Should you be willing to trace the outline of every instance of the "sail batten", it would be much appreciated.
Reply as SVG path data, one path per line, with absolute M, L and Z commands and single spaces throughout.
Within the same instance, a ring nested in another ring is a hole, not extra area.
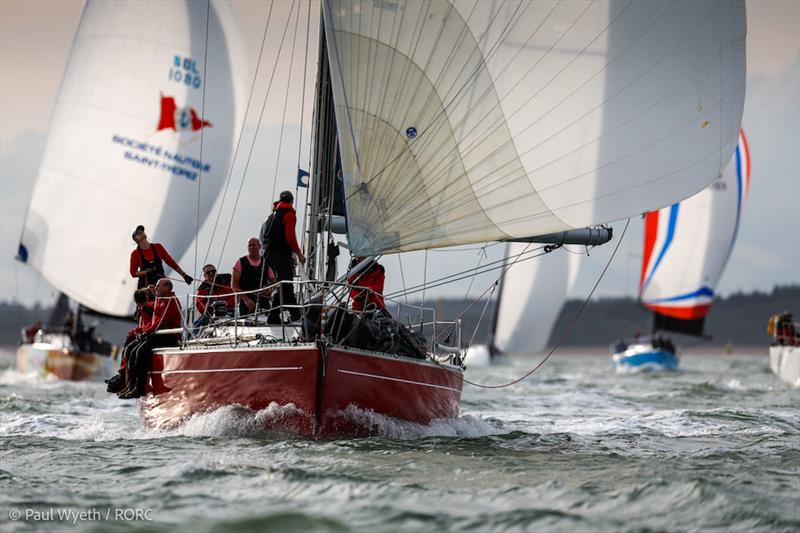
M 359 254 L 383 253 L 553 233 L 622 218 L 674 203 L 702 189 L 721 170 L 734 148 L 743 105 L 745 12 L 742 2 L 513 2 L 496 3 L 465 0 L 433 2 L 324 0 L 323 8 L 348 210 L 350 247 Z
M 129 313 L 136 281 L 129 274 L 128 258 L 134 245 L 129 237 L 135 226 L 142 223 L 150 236 L 163 243 L 177 260 L 196 237 L 198 219 L 202 223 L 216 199 L 230 167 L 233 144 L 240 128 L 247 73 L 244 47 L 233 12 L 225 2 L 177 0 L 170 2 L 106 2 L 89 0 L 85 6 L 58 95 L 39 172 L 20 241 L 20 257 L 44 276 L 51 284 L 77 302 L 100 313 L 119 316 Z

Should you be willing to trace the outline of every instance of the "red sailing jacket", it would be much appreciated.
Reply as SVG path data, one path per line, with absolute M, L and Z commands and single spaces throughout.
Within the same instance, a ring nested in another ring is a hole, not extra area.
M 284 215 L 282 220 L 284 225 L 284 232 L 286 240 L 291 250 L 297 254 L 301 254 L 301 250 L 296 238 L 296 212 L 292 204 L 284 202 L 274 202 L 273 212 L 282 209 L 286 209 L 288 210 Z
M 209 285 L 205 281 L 198 290 L 195 299 L 197 310 L 203 314 L 209 301 L 213 301 L 219 299 L 224 300 L 226 305 L 231 308 L 235 305 L 232 287 L 226 285 L 218 284 L 214 284 L 211 292 L 209 295 Z
M 356 311 L 362 311 L 369 304 L 373 304 L 379 309 L 385 309 L 383 294 L 385 278 L 385 271 L 383 266 L 375 262 L 366 272 L 353 275 L 348 280 L 349 283 L 355 285 L 351 290 L 352 308 Z M 359 288 L 360 287 L 370 289 L 375 292 L 370 292 Z
M 156 297 L 153 315 L 149 322 L 132 330 L 135 333 L 151 334 L 158 330 L 178 328 L 182 327 L 181 307 L 178 299 L 172 291 L 167 297 Z
M 155 248 L 161 261 L 169 266 L 174 270 L 178 271 L 179 269 L 177 264 L 164 247 L 164 246 L 159 243 L 152 243 L 148 249 L 142 249 L 141 251 L 144 256 L 145 260 L 149 261 L 154 258 L 153 252 L 153 248 Z M 137 277 L 138 270 L 141 265 L 141 258 L 138 247 L 131 252 L 129 264 L 129 269 L 131 277 Z

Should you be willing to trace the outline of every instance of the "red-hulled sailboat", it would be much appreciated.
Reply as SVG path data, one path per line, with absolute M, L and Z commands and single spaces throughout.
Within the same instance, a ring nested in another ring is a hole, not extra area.
M 174 427 L 194 415 L 234 404 L 271 413 L 264 426 L 314 438 L 371 433 L 370 412 L 422 424 L 458 414 L 463 377 L 460 323 L 440 324 L 432 312 L 414 308 L 414 326 L 402 306 L 388 304 L 391 317 L 376 309 L 353 311 L 348 304 L 351 287 L 345 284 L 380 255 L 488 241 L 601 244 L 610 238 L 609 230 L 580 228 L 635 215 L 674 203 L 702 189 L 719 174 L 735 148 L 744 98 L 744 7 L 742 2 L 661 4 L 620 2 L 556 5 L 512 2 L 500 7 L 488 2 L 414 2 L 403 0 L 322 0 L 310 184 L 305 251 L 310 264 L 308 280 L 294 282 L 303 320 L 275 325 L 267 324 L 267 309 L 247 316 L 219 316 L 200 329 L 185 329 L 180 346 L 156 350 L 147 393 L 139 405 L 148 426 Z M 334 233 L 346 233 L 348 249 L 359 263 L 336 283 Z M 299 14 L 292 3 L 285 27 Z

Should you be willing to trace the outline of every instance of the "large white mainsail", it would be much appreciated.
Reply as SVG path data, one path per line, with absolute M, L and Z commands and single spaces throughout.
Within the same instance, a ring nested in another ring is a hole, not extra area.
M 734 246 L 749 189 L 750 177 L 750 161 L 746 138 L 742 131 L 736 152 L 722 175 L 703 191 L 679 203 L 647 214 L 645 221 L 644 252 L 640 283 L 640 294 L 643 304 L 656 313 L 656 326 L 698 335 L 703 332 L 703 320 L 710 308 L 716 286 L 723 272 Z
M 650 2 L 610 1 L 505 1 L 459 0 L 424 2 L 401 0 L 323 0 L 323 14 L 343 163 L 350 246 L 358 254 L 385 253 L 492 240 L 529 237 L 618 219 L 673 203 L 702 189 L 720 172 L 734 150 L 741 117 L 745 85 L 745 10 L 743 1 Z
M 509 267 L 504 272 L 498 297 L 492 340 L 493 351 L 509 354 L 538 354 L 546 347 L 556 320 L 571 290 L 578 273 L 580 256 L 563 249 L 558 249 L 542 257 L 526 260 L 534 246 L 526 243 L 508 243 L 506 254 Z
M 234 143 L 241 125 L 247 77 L 243 41 L 233 13 L 225 2 L 191 0 L 116 2 L 90 0 L 85 6 L 53 114 L 47 142 L 20 243 L 19 257 L 39 271 L 57 289 L 93 310 L 119 316 L 129 311 L 135 282 L 128 273 L 128 259 L 134 243 L 129 239 L 135 225 L 141 224 L 178 259 L 196 236 L 198 216 L 202 225 L 228 173 Z

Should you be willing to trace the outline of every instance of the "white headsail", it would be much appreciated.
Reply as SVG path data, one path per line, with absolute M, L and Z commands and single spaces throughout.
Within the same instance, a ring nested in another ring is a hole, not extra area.
M 128 257 L 134 245 L 129 238 L 136 224 L 143 224 L 151 236 L 164 243 L 177 260 L 196 236 L 197 217 L 202 223 L 215 200 L 231 165 L 231 152 L 240 127 L 247 80 L 244 48 L 234 15 L 227 3 L 183 0 L 122 2 L 90 1 L 85 5 L 53 114 L 47 142 L 20 243 L 19 257 L 38 270 L 52 285 L 87 307 L 113 315 L 124 315 L 130 308 L 135 282 L 128 273 Z
M 457 0 L 425 2 L 402 0 L 323 0 L 323 14 L 342 156 L 351 248 L 358 254 L 394 252 L 474 242 L 534 236 L 619 219 L 673 203 L 702 189 L 720 172 L 734 150 L 742 113 L 745 84 L 745 10 L 743 1 L 650 2 L 610 1 L 509 1 Z
M 709 311 L 716 286 L 724 270 L 735 242 L 749 188 L 750 176 L 750 161 L 746 138 L 742 131 L 736 152 L 722 175 L 707 188 L 688 199 L 661 210 L 648 213 L 645 219 L 644 253 L 640 283 L 641 297 L 644 305 L 663 317 L 671 329 L 698 334 L 702 333 L 702 320 Z
M 515 354 L 537 354 L 546 347 L 556 320 L 572 288 L 578 272 L 580 255 L 573 254 L 563 249 L 559 249 L 539 258 L 523 260 L 531 255 L 534 245 L 522 243 L 508 243 L 506 256 L 509 265 L 503 276 L 498 298 L 492 342 L 493 348 L 502 353 Z M 514 263 L 518 256 L 520 262 Z

